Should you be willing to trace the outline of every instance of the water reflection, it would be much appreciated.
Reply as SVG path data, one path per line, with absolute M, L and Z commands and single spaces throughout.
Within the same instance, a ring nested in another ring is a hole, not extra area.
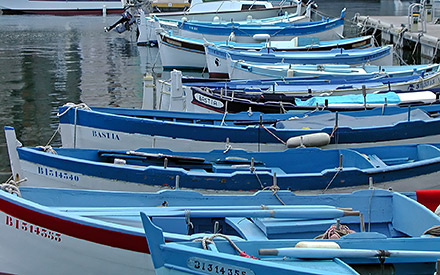
M 142 76 L 146 69 L 141 70 L 138 48 L 130 36 L 126 37 L 104 33 L 103 27 L 114 21 L 119 17 L 110 16 L 106 18 L 89 16 L 69 17 L 14 15 L 2 15 L 0 19 L 0 97 L 3 103 L 0 107 L 1 126 L 9 125 L 15 127 L 19 140 L 27 146 L 45 145 L 58 127 L 57 111 L 59 106 L 69 102 L 84 102 L 89 105 L 107 106 L 141 107 Z M 0 152 L 0 170 L 3 182 L 9 174 L 9 164 L 4 137 L 2 132 Z M 51 144 L 60 145 L 59 136 Z

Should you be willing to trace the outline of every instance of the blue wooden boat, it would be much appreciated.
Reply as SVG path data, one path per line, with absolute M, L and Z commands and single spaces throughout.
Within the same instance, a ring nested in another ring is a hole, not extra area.
M 242 60 L 252 62 L 257 62 L 269 64 L 282 62 L 290 64 L 336 64 L 359 65 L 369 63 L 373 65 L 386 66 L 393 66 L 393 46 L 391 45 L 361 49 L 352 49 L 348 50 L 340 49 L 333 49 L 325 51 L 301 52 L 274 52 L 269 48 L 258 51 L 253 51 L 219 47 L 206 43 L 205 50 L 206 62 L 210 77 L 227 77 L 229 65 L 227 59 L 229 57 L 234 60 Z
M 416 193 L 401 194 L 378 189 L 358 191 L 351 194 L 296 195 L 289 191 L 263 191 L 248 195 L 205 195 L 192 191 L 177 190 L 154 193 L 136 193 L 25 187 L 19 186 L 20 197 L 0 190 L 0 218 L 4 221 L 0 225 L 0 239 L 1 243 L 0 272 L 11 274 L 73 274 L 84 273 L 107 274 L 143 274 L 155 272 L 150 252 L 157 258 L 156 248 L 148 247 L 139 212 L 154 214 L 188 211 L 187 217 L 155 217 L 152 221 L 163 229 L 165 241 L 170 242 L 182 242 L 204 237 L 208 233 L 219 233 L 229 236 L 235 243 L 260 240 L 262 244 L 272 239 L 291 239 L 283 243 L 293 246 L 300 241 L 322 242 L 313 238 L 326 232 L 340 218 L 340 225 L 345 225 L 355 232 L 334 241 L 343 249 L 373 249 L 419 251 L 439 250 L 439 238 L 425 232 L 440 223 L 439 217 L 415 201 Z M 400 262 L 390 257 L 384 259 L 384 270 L 394 269 L 397 274 L 434 274 L 436 259 L 415 257 L 411 260 L 400 258 Z M 290 218 L 247 218 L 250 211 L 263 213 L 262 204 L 267 208 L 286 212 L 303 208 L 307 218 L 294 217 Z M 197 218 L 191 214 L 204 209 L 209 213 L 215 210 L 228 211 L 228 215 L 217 218 Z M 367 258 L 363 264 L 373 273 L 381 267 L 377 258 Z M 344 216 L 344 212 L 333 207 L 359 211 L 364 217 L 365 225 L 358 216 Z M 249 250 L 240 243 L 239 247 L 249 254 L 260 258 L 257 251 Z M 329 213 L 321 217 L 309 218 L 317 211 Z M 229 215 L 233 209 L 243 213 L 241 217 Z M 226 248 L 226 244 L 216 239 L 216 246 Z M 259 248 L 282 248 L 268 245 Z M 356 261 L 348 263 L 355 268 Z M 191 222 L 192 227 L 188 227 L 186 221 Z
M 166 245 L 162 230 L 151 222 L 150 218 L 145 214 L 141 214 L 143 221 L 147 239 L 156 274 L 228 274 L 251 274 L 255 275 L 260 274 L 317 274 L 360 274 L 342 260 L 330 258 L 326 259 L 311 260 L 303 259 L 283 259 L 280 257 L 249 256 L 245 251 L 250 251 L 255 252 L 265 248 L 261 247 L 281 247 L 281 243 L 286 241 L 235 241 L 223 234 L 213 234 L 211 240 L 207 233 L 205 243 L 202 237 L 196 242 L 175 242 Z M 229 245 L 229 247 L 225 246 L 225 240 Z
M 381 233 L 363 232 L 357 233 L 353 232 L 333 240 L 324 240 L 305 241 L 288 239 L 276 240 L 264 240 L 257 238 L 250 240 L 236 240 L 229 236 L 215 232 L 206 234 L 192 241 L 166 243 L 162 229 L 151 222 L 155 218 L 169 217 L 173 215 L 159 215 L 143 212 L 141 215 L 149 247 L 156 273 L 163 274 L 194 274 L 198 272 L 205 273 L 220 273 L 230 270 L 232 274 L 268 274 L 272 272 L 276 274 L 390 274 L 411 274 L 416 266 L 429 262 L 436 262 L 440 254 L 435 248 L 428 250 L 421 246 L 416 246 L 409 242 L 390 245 L 389 240 L 383 235 L 384 244 L 379 241 Z M 211 215 L 208 211 L 201 213 L 187 211 L 187 217 L 194 214 L 195 218 L 204 217 L 216 217 L 216 213 Z M 432 267 L 424 269 L 417 269 L 418 274 L 430 274 Z M 348 226 L 337 224 L 332 226 L 341 230 L 351 231 Z M 400 249 L 390 251 L 391 247 Z M 273 210 L 274 215 L 280 214 Z
M 440 144 L 419 144 L 371 147 L 352 149 L 332 149 L 304 148 L 290 149 L 280 152 L 248 152 L 241 150 L 215 150 L 208 152 L 178 152 L 165 149 L 152 149 L 142 148 L 128 151 L 114 150 L 55 148 L 48 149 L 36 147 L 13 147 L 16 141 L 10 139 L 12 130 L 8 127 L 6 133 L 13 174 L 20 179 L 27 178 L 29 183 L 34 186 L 111 190 L 150 191 L 172 186 L 202 190 L 247 191 L 259 190 L 276 186 L 284 190 L 324 190 L 343 187 L 353 188 L 373 182 L 383 188 L 390 187 L 397 191 L 411 191 L 435 187 L 440 188 L 436 177 L 440 167 Z M 423 176 L 424 180 L 414 181 L 414 176 Z
M 167 148 L 180 151 L 208 151 L 214 149 L 223 149 L 230 146 L 251 151 L 275 151 L 286 150 L 288 139 L 297 140 L 303 138 L 303 145 L 309 145 L 305 141 L 304 135 L 325 133 L 331 137 L 330 144 L 324 147 L 351 147 L 371 145 L 412 143 L 437 142 L 440 131 L 440 118 L 436 115 L 440 110 L 440 105 L 430 105 L 413 107 L 386 107 L 363 111 L 332 113 L 328 111 L 295 112 L 290 113 L 291 119 L 272 120 L 265 116 L 253 123 L 243 123 L 239 121 L 227 121 L 234 114 L 224 114 L 220 120 L 211 120 L 206 114 L 192 115 L 181 118 L 176 111 L 176 118 L 172 121 L 150 118 L 144 118 L 135 111 L 129 116 L 130 110 L 115 108 L 92 108 L 88 110 L 78 108 L 74 106 L 64 106 L 59 109 L 60 128 L 63 147 L 78 148 L 129 149 L 147 147 Z M 286 114 L 280 115 L 285 118 Z
M 211 88 L 190 87 L 192 94 L 192 104 L 202 107 L 208 110 L 224 113 L 230 113 L 249 112 L 276 113 L 285 113 L 294 110 L 316 110 L 343 111 L 365 110 L 385 106 L 418 106 L 428 104 L 439 104 L 438 98 L 440 94 L 440 89 L 421 90 L 411 91 L 394 91 L 357 94 L 318 96 L 303 96 L 287 95 L 283 93 L 257 92 L 249 92 Z
M 338 95 L 362 93 L 363 88 L 368 93 L 380 91 L 401 90 L 416 90 L 436 88 L 440 83 L 440 70 L 438 70 L 416 72 L 410 75 L 394 76 L 381 75 L 377 76 L 360 75 L 348 77 L 332 75 L 310 76 L 297 76 L 282 78 L 242 79 L 235 79 L 229 80 L 215 79 L 211 81 L 199 78 L 182 78 L 185 86 L 214 88 L 232 90 L 242 90 L 250 93 L 273 92 L 294 95 L 314 95 L 329 94 Z M 221 73 L 217 76 L 224 77 L 228 77 L 227 73 Z
M 328 19 L 324 19 L 319 21 L 292 23 L 287 23 L 283 22 L 270 24 L 259 24 L 231 22 L 227 23 L 184 21 L 178 22 L 179 35 L 188 38 L 205 39 L 209 41 L 222 41 L 229 40 L 238 42 L 249 43 L 271 40 L 287 41 L 299 36 L 307 36 L 318 37 L 323 40 L 333 40 L 342 38 L 344 25 L 345 9 L 342 9 L 340 18 Z
M 426 74 L 439 70 L 439 64 L 406 65 L 398 66 L 377 66 L 373 65 L 353 66 L 340 64 L 308 65 L 300 65 L 284 63 L 274 63 L 272 64 L 256 62 L 247 62 L 240 60 L 233 60 L 228 57 L 228 74 L 230 79 L 250 79 L 273 78 L 279 78 L 299 76 L 335 76 L 348 78 L 362 76 L 377 77 L 384 76 L 388 77 L 408 75 L 424 72 Z
M 201 69 L 206 67 L 206 61 L 204 45 L 205 41 L 198 39 L 193 39 L 176 35 L 171 32 L 163 32 L 158 33 L 159 52 L 162 66 L 166 69 Z M 269 47 L 274 51 L 302 51 L 329 50 L 333 48 L 337 48 L 350 49 L 371 47 L 373 45 L 372 36 L 364 36 L 362 37 L 349 38 L 327 41 L 323 41 L 315 37 L 297 37 L 290 41 L 275 41 L 255 43 L 239 43 L 231 41 L 212 41 L 208 42 L 217 46 L 231 48 L 247 50 L 258 50 Z

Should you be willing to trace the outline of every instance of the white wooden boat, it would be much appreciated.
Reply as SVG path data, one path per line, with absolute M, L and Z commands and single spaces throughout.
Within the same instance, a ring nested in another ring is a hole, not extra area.
M 117 114 L 119 109 L 111 108 L 111 110 L 99 108 L 95 112 L 94 108 L 86 110 L 71 105 L 60 108 L 60 128 L 63 146 L 69 148 L 131 149 L 144 147 L 165 148 L 182 151 L 208 151 L 227 147 L 240 148 L 251 151 L 268 151 L 285 150 L 288 140 L 295 137 L 299 139 L 304 135 L 324 133 L 332 136 L 331 143 L 327 147 L 339 148 L 387 145 L 396 144 L 427 143 L 438 142 L 440 120 L 436 114 L 440 108 L 436 105 L 420 106 L 411 108 L 387 107 L 364 111 L 357 111 L 340 113 L 328 113 L 328 111 L 313 111 L 309 113 L 290 113 L 294 119 L 276 122 L 272 121 L 264 121 L 265 127 L 260 127 L 258 120 L 251 123 L 227 122 L 220 118 L 215 120 L 205 120 L 206 114 L 200 114 L 201 119 L 185 119 L 177 118 L 170 121 L 159 118 L 147 118 L 129 115 L 122 108 L 123 114 Z M 342 122 L 343 117 L 350 122 Z M 189 114 L 183 112 L 184 117 Z M 222 115 L 226 119 L 229 115 Z
M 13 175 L 17 178 L 28 179 L 20 185 L 56 188 L 71 188 L 122 191 L 156 191 L 173 186 L 190 190 L 225 193 L 234 192 L 249 192 L 268 189 L 275 185 L 282 190 L 302 191 L 321 190 L 331 191 L 343 188 L 345 192 L 367 187 L 369 182 L 373 182 L 376 187 L 392 189 L 399 192 L 405 192 L 426 189 L 439 189 L 440 185 L 437 179 L 440 173 L 440 143 L 424 144 L 416 144 L 343 149 L 293 148 L 278 152 L 250 152 L 242 150 L 228 149 L 214 150 L 207 152 L 192 152 L 172 151 L 167 149 L 141 148 L 130 150 L 113 150 L 64 148 L 14 147 L 17 142 L 11 128 L 6 133 L 9 156 Z M 294 147 L 299 145 L 310 146 L 328 143 L 331 136 L 319 140 L 316 134 L 314 140 L 304 137 L 302 144 L 298 142 Z M 296 141 L 288 140 L 289 146 Z
M 367 242 L 374 249 L 380 242 L 382 249 L 398 249 L 399 244 L 413 250 L 433 250 L 439 240 L 431 235 L 423 235 L 426 230 L 439 224 L 439 217 L 416 201 L 414 193 L 405 195 L 378 189 L 360 191 L 350 194 L 296 195 L 289 191 L 279 191 L 275 194 L 271 191 L 261 191 L 255 194 L 245 195 L 204 195 L 193 191 L 173 190 L 163 191 L 156 193 L 139 193 L 43 188 L 19 187 L 21 197 L 0 190 L 0 243 L 0 272 L 4 274 L 61 274 L 65 275 L 88 274 L 154 274 L 154 268 L 149 248 L 140 217 L 140 212 L 154 213 L 169 212 L 173 209 L 217 209 L 221 210 L 234 209 L 259 209 L 261 205 L 279 208 L 310 207 L 320 205 L 322 209 L 336 207 L 352 208 L 364 215 L 366 224 L 365 231 L 359 217 L 353 216 L 341 216 L 340 223 L 357 232 L 350 235 L 354 238 L 342 238 L 335 241 L 343 248 L 366 248 Z M 165 223 L 159 223 L 159 218 L 152 220 L 163 228 L 165 241 L 190 241 L 205 235 L 206 231 L 202 227 L 213 230 L 217 220 L 221 223 L 223 229 L 221 233 L 237 236 L 232 240 L 266 240 L 289 235 L 293 247 L 298 241 L 310 240 L 327 231 L 337 220 L 329 216 L 321 219 L 301 219 L 288 222 L 293 226 L 285 226 L 287 221 L 283 219 L 270 219 L 258 218 L 259 225 L 246 218 L 226 217 L 226 223 L 219 219 L 190 219 L 195 227 L 195 232 L 188 232 L 183 218 L 178 218 L 177 223 L 169 222 L 176 218 L 165 218 Z M 410 264 L 392 263 L 395 268 L 417 274 L 426 269 L 433 274 L 436 262 L 419 258 Z M 370 262 L 378 266 L 377 258 Z M 314 240 L 321 243 L 329 240 Z M 285 203 L 286 207 L 282 206 L 280 200 Z M 416 224 L 413 217 L 417 217 Z M 254 252 L 245 250 L 249 254 Z
M 157 45 L 156 29 L 160 27 L 158 23 L 153 17 L 154 16 L 159 19 L 163 18 L 183 20 L 215 21 L 229 21 L 232 19 L 236 21 L 244 21 L 253 18 L 257 19 L 275 17 L 284 14 L 296 13 L 298 9 L 297 5 L 274 6 L 271 2 L 267 1 L 249 1 L 251 0 L 241 1 L 226 0 L 220 1 L 213 1 L 193 0 L 189 9 L 183 12 L 161 13 L 155 13 L 147 15 L 140 11 L 138 20 L 136 20 L 139 32 L 139 36 L 137 42 L 138 45 Z

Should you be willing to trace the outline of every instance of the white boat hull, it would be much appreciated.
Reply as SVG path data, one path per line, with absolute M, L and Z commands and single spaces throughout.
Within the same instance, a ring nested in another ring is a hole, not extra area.
M 177 69 L 181 68 L 188 69 L 195 69 L 206 68 L 206 62 L 205 53 L 190 49 L 181 47 L 178 45 L 173 45 L 166 43 L 162 43 L 161 37 L 158 35 L 158 39 L 159 52 L 163 68 L 168 68 Z
M 107 270 L 108 266 L 103 258 L 109 260 L 113 266 L 111 270 L 116 270 L 121 271 L 122 269 L 133 270 L 130 274 L 138 274 L 145 270 L 151 270 L 149 255 L 133 251 L 116 248 L 109 248 L 108 246 L 73 238 L 59 232 L 54 232 L 53 234 L 59 233 L 62 240 L 62 245 L 56 242 L 39 243 L 39 239 L 34 240 L 34 237 L 42 237 L 40 236 L 25 236 L 26 244 L 32 243 L 34 248 L 44 246 L 53 256 L 49 258 L 56 259 L 60 254 L 63 257 L 69 256 L 73 262 L 84 262 L 88 270 Z M 20 172 L 20 177 L 28 179 L 20 185 L 25 186 L 55 188 L 82 189 L 114 191 L 141 192 L 155 192 L 169 188 L 173 188 L 176 186 L 153 186 L 146 184 L 140 184 L 127 181 L 115 180 L 89 176 L 84 174 L 63 170 L 44 165 L 40 165 L 26 161 L 20 160 L 21 171 Z M 412 192 L 419 189 L 438 189 L 440 186 L 438 179 L 440 172 L 428 174 L 395 181 L 390 181 L 382 183 L 375 183 L 374 187 L 384 189 L 393 188 L 394 191 L 401 192 Z M 331 193 L 350 192 L 368 187 L 367 181 L 365 185 L 334 188 L 328 191 Z M 223 191 L 204 189 L 191 189 L 204 193 L 249 193 L 254 191 L 235 191 L 221 190 Z M 15 218 L 5 218 L 6 222 L 5 229 L 11 229 L 16 230 L 14 222 L 7 221 Z M 54 268 L 53 270 L 71 269 L 64 264 Z M 79 250 L 83 252 L 76 256 L 67 254 Z M 16 274 L 23 274 L 29 272 L 10 272 Z M 15 238 L 19 237 L 21 232 L 16 232 Z M 134 264 L 130 264 L 130 259 L 132 259 Z M 311 192 L 318 192 L 315 190 L 308 190 Z M 62 180 L 59 175 L 64 175 Z M 421 185 L 416 183 L 418 182 L 424 183 Z M 0 227 L 0 233 L 4 230 Z M 30 233 L 23 229 L 24 233 Z M 377 143 L 369 145 L 379 145 Z M 83 260 L 85 256 L 88 260 Z M 110 274 L 118 274 L 116 273 L 110 272 Z
M 178 139 L 161 136 L 155 136 L 139 134 L 133 134 L 109 130 L 80 126 L 76 126 L 76 131 L 74 125 L 60 124 L 60 128 L 62 143 L 64 148 L 82 148 L 105 149 L 117 149 L 130 150 L 138 148 L 167 148 L 171 150 L 182 151 L 210 151 L 214 149 L 223 149 L 227 148 L 227 142 L 206 142 L 197 140 L 183 139 Z M 262 151 L 277 151 L 286 150 L 286 145 L 281 144 L 260 144 Z M 241 148 L 253 151 L 258 151 L 258 145 L 249 143 L 234 143 L 232 148 Z
M 76 126 L 76 133 L 73 125 L 61 124 L 60 126 L 63 148 L 79 148 L 102 149 L 129 150 L 140 148 L 165 148 L 178 151 L 210 151 L 214 149 L 225 149 L 229 145 L 225 142 L 207 142 L 198 140 L 182 139 L 177 139 L 166 137 L 155 136 L 139 134 L 130 134 L 111 130 L 107 130 L 80 126 Z M 380 142 L 341 144 L 330 144 L 321 148 L 349 148 L 401 144 L 424 143 L 434 143 L 440 141 L 440 134 L 426 137 Z M 235 149 L 242 149 L 252 151 L 281 151 L 286 149 L 286 145 L 282 144 L 269 144 L 239 143 L 228 143 Z M 76 136 L 76 141 L 72 140 Z M 95 134 L 99 133 L 100 137 Z
M 22 183 L 21 186 L 32 186 L 56 188 L 106 190 L 136 192 L 156 192 L 163 189 L 163 186 L 155 186 L 144 184 L 139 184 L 127 181 L 113 180 L 90 176 L 83 174 L 59 169 L 44 165 L 39 165 L 31 162 L 20 160 L 20 163 L 22 174 L 27 180 Z
M 16 217 L 4 212 L 0 212 L 0 217 L 3 221 L 0 226 L 0 239 L 3 249 L 0 258 L 1 265 L 0 272 L 10 274 L 62 274 L 66 275 L 87 274 L 154 274 L 154 268 L 149 254 L 131 251 L 100 244 L 69 236 L 69 226 L 60 229 L 42 226 Z
M 228 21 L 232 19 L 235 21 L 244 21 L 248 18 L 260 19 L 263 18 L 275 17 L 279 15 L 280 8 L 268 8 L 264 9 L 244 11 L 238 10 L 239 11 L 195 12 L 187 14 L 183 13 L 155 14 L 160 19 L 162 16 L 163 18 L 180 20 L 185 17 L 188 20 L 194 20 L 212 22 L 215 20 Z M 157 43 L 158 39 L 156 32 L 156 30 L 159 26 L 153 19 L 144 17 L 141 12 L 140 17 L 136 21 L 138 27 L 139 33 L 137 44 L 141 45 Z M 290 12 L 295 12 L 296 7 L 291 6 L 282 9 L 283 11 Z

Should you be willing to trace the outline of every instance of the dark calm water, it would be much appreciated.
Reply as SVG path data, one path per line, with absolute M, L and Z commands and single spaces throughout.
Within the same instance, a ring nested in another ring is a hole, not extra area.
M 81 16 L 65 17 L 38 15 L 0 15 L 0 125 L 15 127 L 18 139 L 26 146 L 46 145 L 58 127 L 57 108 L 68 102 L 83 102 L 91 106 L 117 106 L 133 108 L 140 108 L 142 98 L 142 76 L 147 72 L 162 73 L 156 48 L 138 47 L 129 35 L 121 36 L 114 33 L 104 33 L 103 28 L 118 20 L 120 16 Z M 387 0 L 378 1 L 364 0 L 316 0 L 319 10 L 330 16 L 338 16 L 342 8 L 347 7 L 347 19 L 351 19 L 356 12 L 365 15 L 405 15 L 410 2 Z M 0 135 L 0 181 L 5 181 L 10 175 L 9 163 L 3 131 Z M 51 144 L 55 146 L 60 145 L 60 139 L 57 135 Z M 163 73 L 161 78 L 166 78 L 167 74 Z

